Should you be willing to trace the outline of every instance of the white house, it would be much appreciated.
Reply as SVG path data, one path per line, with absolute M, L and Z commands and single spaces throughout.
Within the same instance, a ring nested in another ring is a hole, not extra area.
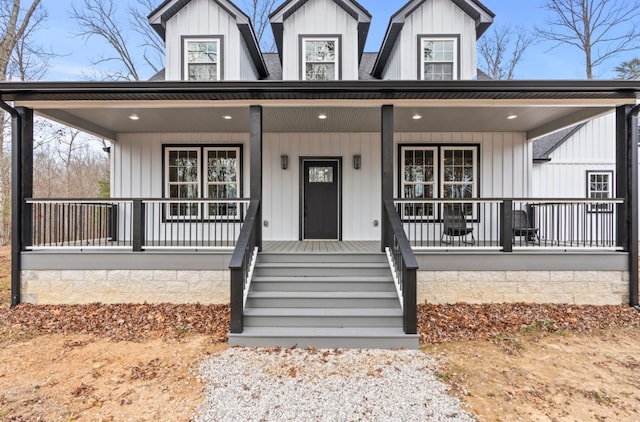
M 354 0 L 288 0 L 270 15 L 278 55 L 261 53 L 248 17 L 229 0 L 166 0 L 149 16 L 150 23 L 165 39 L 167 50 L 165 80 L 122 82 L 0 83 L 1 106 L 13 115 L 14 199 L 13 303 L 160 302 L 231 302 L 231 345 L 283 345 L 416 347 L 416 302 L 474 302 L 637 303 L 637 238 L 628 231 L 637 225 L 637 192 L 627 188 L 636 176 L 626 166 L 638 158 L 622 153 L 614 161 L 620 188 L 614 198 L 592 200 L 577 193 L 564 202 L 537 197 L 534 186 L 533 139 L 610 112 L 616 116 L 615 143 L 621 151 L 631 151 L 638 83 L 626 81 L 476 81 L 476 41 L 493 21 L 493 13 L 477 0 L 410 0 L 392 16 L 379 52 L 363 52 L 371 15 Z M 32 198 L 33 112 L 111 140 L 111 199 Z M 600 230 L 585 230 L 586 218 Z M 519 211 L 528 211 L 526 225 Z

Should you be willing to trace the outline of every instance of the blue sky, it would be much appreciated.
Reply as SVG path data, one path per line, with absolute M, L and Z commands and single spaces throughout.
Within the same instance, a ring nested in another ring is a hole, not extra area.
M 49 17 L 39 34 L 41 45 L 53 48 L 55 52 L 64 56 L 56 58 L 45 79 L 50 80 L 84 80 L 91 71 L 91 58 L 99 56 L 102 45 L 97 40 L 86 43 L 73 35 L 75 23 L 68 17 L 71 4 L 80 4 L 81 0 L 43 0 L 42 4 L 47 10 Z M 583 57 L 578 50 L 563 46 L 550 50 L 551 44 L 539 43 L 530 47 L 516 71 L 516 79 L 585 79 Z M 484 4 L 496 14 L 494 25 L 522 26 L 532 29 L 535 25 L 543 26 L 547 20 L 545 11 L 542 7 L 545 0 L 482 0 Z M 360 4 L 372 13 L 373 19 L 365 51 L 378 51 L 391 15 L 404 5 L 407 0 L 359 0 Z M 615 77 L 614 66 L 635 56 L 632 52 L 611 60 L 596 70 L 596 79 L 610 79 Z M 125 0 L 115 0 L 123 13 L 130 1 Z M 236 4 L 241 5 L 242 0 L 236 0 Z M 157 0 L 158 4 L 163 0 Z

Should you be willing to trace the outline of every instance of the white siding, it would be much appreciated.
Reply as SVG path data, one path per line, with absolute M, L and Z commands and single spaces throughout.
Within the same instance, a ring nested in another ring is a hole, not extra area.
M 246 63 L 244 56 L 246 55 L 246 48 L 243 42 L 235 19 L 211 0 L 192 0 L 171 19 L 166 23 L 166 80 L 180 80 L 182 76 L 182 36 L 192 36 L 196 35 L 205 36 L 224 36 L 223 51 L 223 79 L 232 80 L 248 79 L 249 73 L 243 69 Z
M 269 222 L 268 227 L 263 227 L 263 236 L 265 240 L 295 240 L 299 239 L 300 205 L 300 157 L 342 157 L 342 226 L 343 240 L 380 240 L 380 227 L 374 227 L 374 220 L 380 220 L 381 210 L 381 176 L 380 135 L 376 133 L 270 133 L 264 135 L 263 198 L 263 219 Z M 289 155 L 289 168 L 285 170 L 280 169 L 280 157 L 283 153 Z M 360 154 L 362 158 L 361 170 L 353 169 L 353 154 Z
M 241 70 L 240 79 L 243 80 L 259 80 L 259 75 L 257 71 L 244 41 L 244 39 L 241 39 L 241 44 L 242 46 L 240 55 L 240 72 Z
M 551 162 L 533 165 L 533 196 L 537 197 L 576 198 L 585 198 L 587 194 L 586 187 L 586 171 L 615 171 L 616 164 L 615 146 L 615 113 L 611 113 L 590 121 L 570 138 L 550 154 Z
M 332 0 L 311 0 L 284 21 L 283 46 L 283 80 L 300 80 L 300 46 L 299 35 L 341 35 L 340 55 L 342 80 L 358 80 L 358 40 L 357 21 L 349 15 Z
M 474 79 L 477 75 L 476 36 L 475 22 L 471 17 L 449 0 L 429 0 L 407 17 L 403 28 L 397 41 L 395 50 L 390 58 L 383 79 L 417 80 L 418 76 L 418 35 L 460 34 L 459 56 L 460 62 L 458 78 L 464 80 Z

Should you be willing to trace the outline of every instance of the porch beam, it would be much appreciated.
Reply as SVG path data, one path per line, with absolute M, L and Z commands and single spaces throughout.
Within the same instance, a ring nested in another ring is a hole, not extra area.
M 261 252 L 262 249 L 262 192 L 263 188 L 262 183 L 263 137 L 263 111 L 261 106 L 250 106 L 250 195 L 250 199 L 259 201 L 259 207 L 256 218 L 256 245 Z
M 381 111 L 381 151 L 382 185 L 382 195 L 381 210 L 385 210 L 385 201 L 393 201 L 393 174 L 394 164 L 393 160 L 394 130 L 394 105 L 383 105 Z M 385 212 L 382 212 L 381 217 L 382 242 L 381 249 L 384 253 L 386 246 L 391 246 L 392 238 L 390 224 Z

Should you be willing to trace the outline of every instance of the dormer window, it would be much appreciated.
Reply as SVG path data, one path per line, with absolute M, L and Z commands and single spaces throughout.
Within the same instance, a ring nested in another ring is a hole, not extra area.
M 419 79 L 424 80 L 454 80 L 458 79 L 458 70 L 459 64 L 458 47 L 459 41 L 458 37 L 448 37 L 420 36 L 420 60 Z
M 183 79 L 194 81 L 216 81 L 222 79 L 222 35 L 215 37 L 183 37 L 183 55 L 184 59 Z
M 326 80 L 337 80 L 341 79 L 340 64 L 340 36 L 319 37 L 311 36 L 301 36 L 301 79 L 321 81 Z

